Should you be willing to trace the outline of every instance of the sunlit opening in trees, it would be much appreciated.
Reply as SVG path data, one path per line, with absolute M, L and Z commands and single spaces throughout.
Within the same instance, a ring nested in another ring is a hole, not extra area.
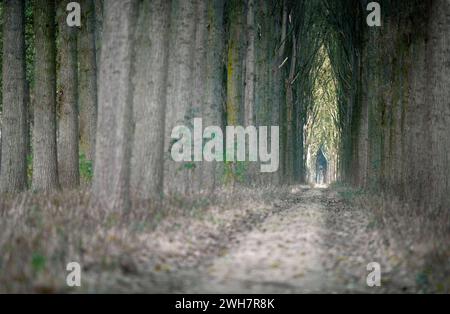
M 336 173 L 337 159 L 339 147 L 338 114 L 336 79 L 333 72 L 328 54 L 324 46 L 322 46 L 316 56 L 314 61 L 315 69 L 312 73 L 313 77 L 312 94 L 312 102 L 308 109 L 307 120 L 305 127 L 306 176 L 309 183 L 329 183 L 336 180 Z M 327 164 L 322 170 L 322 174 L 317 173 L 317 160 L 320 150 L 326 158 Z M 323 180 L 318 180 L 321 176 Z

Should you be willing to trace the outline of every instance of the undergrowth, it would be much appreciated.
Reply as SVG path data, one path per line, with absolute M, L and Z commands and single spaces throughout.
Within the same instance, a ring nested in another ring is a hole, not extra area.
M 439 216 L 431 215 L 433 211 L 406 203 L 393 195 L 378 193 L 369 190 L 357 189 L 343 183 L 335 183 L 331 186 L 346 202 L 361 210 L 369 210 L 374 218 L 369 227 L 374 227 L 381 230 L 386 240 L 393 242 L 399 252 L 408 262 L 410 268 L 415 274 L 415 279 L 418 290 L 427 293 L 432 292 L 439 293 L 450 292 L 450 212 L 445 213 Z
M 0 198 L 0 293 L 9 292 L 35 292 L 40 293 L 71 292 L 66 283 L 66 265 L 71 262 L 81 263 L 83 273 L 97 274 L 107 271 L 128 272 L 143 260 L 147 266 L 153 264 L 156 270 L 166 269 L 164 257 L 158 258 L 154 252 L 172 250 L 171 255 L 187 262 L 202 246 L 207 247 L 206 238 L 202 243 L 202 237 L 207 234 L 219 237 L 223 229 L 228 230 L 236 219 L 243 219 L 247 213 L 261 211 L 281 195 L 285 192 L 278 188 L 269 187 L 253 190 L 242 187 L 238 189 L 222 189 L 213 194 L 184 197 L 168 196 L 163 204 L 134 202 L 136 207 L 128 212 L 114 212 L 90 206 L 90 192 L 83 190 L 62 192 L 50 194 L 43 194 L 28 192 L 12 197 L 4 196 Z M 162 245 L 161 249 L 153 249 L 158 245 Z

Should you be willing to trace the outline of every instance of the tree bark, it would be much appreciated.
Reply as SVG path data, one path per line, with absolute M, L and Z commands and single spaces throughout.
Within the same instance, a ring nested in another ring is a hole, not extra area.
M 256 94 L 256 41 L 255 6 L 255 0 L 248 0 L 247 3 L 246 32 L 247 41 L 245 59 L 245 72 L 244 95 L 244 126 L 254 126 L 256 121 L 256 104 L 255 100 Z M 250 185 L 254 185 L 257 179 L 259 170 L 259 162 L 249 162 L 247 172 L 247 180 Z M 247 145 L 246 150 L 248 155 L 249 145 Z
M 174 142 L 171 138 L 172 129 L 178 125 L 190 126 L 192 121 L 193 115 L 191 111 L 193 90 L 192 86 L 193 72 L 193 65 L 195 41 L 194 41 L 196 29 L 196 16 L 197 0 L 190 1 L 172 1 L 169 62 L 167 94 L 167 101 L 165 135 L 166 142 L 165 147 L 164 184 L 166 193 L 179 193 L 183 194 L 188 193 L 192 169 L 191 163 L 179 162 L 173 161 L 171 155 L 171 149 Z
M 269 111 L 270 105 L 268 100 L 270 79 L 269 71 L 270 65 L 270 50 L 269 46 L 270 42 L 270 30 L 268 14 L 269 10 L 267 0 L 258 0 L 256 5 L 255 24 L 257 26 L 255 48 L 256 61 L 255 68 L 255 105 L 254 110 L 255 124 L 258 126 L 266 126 L 271 125 Z M 260 174 L 256 177 L 257 183 L 267 183 L 270 174 Z
M 27 166 L 26 166 L 28 122 L 27 116 L 26 95 L 25 49 L 25 40 L 24 1 L 6 0 L 3 5 L 3 66 L 2 70 L 3 76 L 3 91 L 2 96 L 3 110 L 1 140 L 0 192 L 5 192 L 9 193 L 18 192 L 25 190 L 27 186 Z
M 34 114 L 33 147 L 34 154 L 33 163 L 33 190 L 47 191 L 59 188 L 57 165 L 56 122 L 56 62 L 55 57 L 56 53 L 55 40 L 55 1 L 36 0 L 34 7 L 35 52 L 36 50 L 35 65 L 35 91 Z
M 229 29 L 227 65 L 227 94 L 226 105 L 227 121 L 228 125 L 238 125 L 242 123 L 244 110 L 243 105 L 243 86 L 244 81 L 242 76 L 243 72 L 243 47 L 244 11 L 243 1 L 238 0 L 232 0 L 229 4 L 229 11 L 228 15 L 229 21 Z
M 94 0 L 94 4 L 95 8 L 94 7 L 95 16 L 94 14 L 95 20 L 95 44 L 97 69 L 99 68 L 100 60 L 101 46 L 101 42 L 103 31 L 103 10 L 104 0 Z
M 208 1 L 208 23 L 206 62 L 206 79 L 205 98 L 202 110 L 203 121 L 205 126 L 222 126 L 223 100 L 223 69 L 224 65 L 223 61 L 224 35 L 223 23 L 224 17 L 224 0 L 217 0 L 215 1 Z M 217 174 L 219 166 L 217 162 L 203 162 L 202 169 L 202 176 L 201 180 L 203 189 L 212 192 L 218 184 L 218 179 Z
M 79 140 L 78 119 L 77 86 L 77 47 L 76 28 L 68 26 L 66 20 L 67 14 L 66 9 L 67 5 L 70 1 L 67 0 L 59 2 L 57 15 L 59 30 L 59 49 L 58 92 L 59 123 L 58 150 L 58 164 L 59 180 L 62 188 L 66 188 L 70 189 L 78 186 L 80 182 L 79 167 L 79 153 L 78 138 Z
M 292 36 L 292 43 L 290 68 L 288 77 L 285 84 L 286 94 L 286 120 L 283 122 L 286 123 L 286 134 L 285 171 L 285 178 L 286 183 L 291 184 L 294 182 L 294 158 L 295 136 L 299 136 L 295 133 L 294 124 L 294 90 L 293 83 L 296 71 L 296 60 L 297 46 L 296 37 L 294 33 Z
M 129 183 L 130 169 L 132 109 L 132 97 L 133 91 L 131 82 L 132 76 L 132 64 L 133 42 L 137 17 L 138 0 L 124 0 L 122 1 L 111 1 L 105 2 L 104 35 L 102 47 L 99 77 L 100 86 L 99 91 L 99 116 L 97 133 L 95 167 L 93 185 L 93 192 L 97 205 L 112 210 L 125 210 L 129 209 L 130 195 Z
M 227 59 L 227 75 L 226 98 L 226 118 L 227 126 L 243 125 L 244 121 L 244 70 L 244 54 L 245 16 L 245 9 L 244 2 L 239 0 L 232 0 L 228 2 L 228 36 Z M 225 166 L 226 167 L 225 176 L 225 182 L 230 183 L 234 185 L 238 179 L 235 175 L 238 164 L 235 162 L 227 162 Z
M 79 75 L 79 93 L 80 115 L 80 146 L 81 152 L 85 155 L 87 159 L 93 161 L 95 154 L 95 143 L 97 116 L 97 69 L 95 36 L 96 38 L 95 25 L 95 9 L 93 0 L 82 0 L 81 4 L 82 10 L 82 24 L 78 39 Z
M 431 129 L 431 136 L 430 140 L 431 144 L 431 173 L 430 192 L 429 196 L 431 207 L 435 210 L 434 213 L 446 214 L 450 207 L 450 135 L 450 46 L 449 42 L 450 34 L 450 1 L 439 0 L 431 2 L 430 14 L 430 18 L 428 30 L 429 45 L 427 53 L 427 58 L 428 64 L 426 77 L 428 86 L 426 99 L 426 103 L 431 105 L 431 117 L 430 121 Z
M 194 118 L 203 118 L 202 113 L 202 108 L 205 101 L 207 78 L 206 74 L 207 66 L 207 40 L 208 22 L 207 18 L 208 12 L 208 0 L 197 0 L 196 17 L 197 17 L 195 39 L 195 48 L 193 70 L 193 81 L 194 85 L 193 92 L 193 96 L 191 112 Z M 200 192 L 203 188 L 202 179 L 202 171 L 207 162 L 201 161 L 197 161 L 193 164 L 196 166 L 192 169 L 191 186 L 191 192 L 196 193 Z M 202 141 L 203 135 L 202 133 L 196 133 L 194 136 L 194 142 L 198 141 Z M 207 127 L 209 125 L 204 124 L 203 127 Z
M 255 25 L 254 0 L 248 0 L 247 23 L 247 44 L 245 64 L 246 73 L 245 80 L 245 96 L 244 100 L 245 114 L 245 125 L 249 126 L 254 124 L 254 117 L 255 95 Z
M 279 156 L 280 160 L 280 167 L 278 171 L 273 174 L 273 184 L 277 184 L 284 183 L 286 174 L 286 157 L 287 136 L 285 98 L 285 63 L 285 58 L 287 29 L 288 17 L 286 0 L 282 0 L 282 8 L 281 21 L 279 21 L 281 15 L 275 15 L 275 25 L 273 35 L 276 53 L 273 65 L 273 96 L 272 125 L 280 127 L 280 152 Z
M 171 1 L 163 0 L 144 0 L 141 10 L 137 32 L 136 54 L 135 67 L 136 71 L 133 82 L 135 88 L 133 104 L 135 125 L 132 158 L 131 181 L 132 192 L 140 199 L 145 200 L 152 198 L 157 199 L 161 197 L 163 192 L 164 143 L 168 59 L 169 29 Z

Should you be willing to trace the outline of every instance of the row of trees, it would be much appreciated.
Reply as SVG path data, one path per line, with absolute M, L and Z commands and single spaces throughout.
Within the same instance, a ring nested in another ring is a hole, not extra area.
M 62 188 L 75 188 L 80 184 L 79 154 L 94 162 L 93 194 L 101 204 L 113 208 L 127 208 L 132 194 L 139 199 L 159 199 L 163 193 L 188 193 L 211 190 L 225 177 L 231 181 L 242 180 L 248 183 L 291 183 L 304 179 L 303 129 L 306 122 L 307 107 L 313 103 L 312 82 L 305 78 L 313 69 L 310 60 L 321 45 L 307 30 L 314 28 L 314 20 L 307 16 L 317 8 L 306 1 L 245 0 L 194 0 L 190 1 L 172 0 L 81 1 L 81 27 L 70 27 L 66 22 L 68 1 L 37 0 L 27 1 L 3 1 L 3 68 L 1 192 L 17 192 L 27 189 L 27 155 L 32 156 L 32 189 L 46 191 Z M 193 117 L 202 117 L 205 125 L 279 125 L 281 130 L 280 169 L 276 174 L 259 174 L 251 164 L 175 163 L 169 156 L 171 144 L 170 135 L 174 125 L 189 125 Z M 28 55 L 27 46 L 32 46 L 33 56 Z M 32 36 L 26 36 L 29 23 Z M 26 75 L 31 67 L 33 75 Z
M 145 1 L 141 4 L 135 1 L 106 4 L 99 78 L 99 113 L 93 190 L 102 205 L 117 208 L 126 207 L 130 191 L 140 199 L 156 199 L 164 193 L 179 193 L 186 194 L 212 190 L 223 179 L 231 181 L 242 180 L 248 183 L 292 183 L 294 163 L 303 164 L 303 158 L 294 158 L 294 144 L 301 126 L 294 123 L 294 96 L 287 98 L 287 91 L 292 89 L 297 62 L 297 40 L 295 35 L 297 24 L 294 20 L 298 3 L 289 1 L 233 1 L 198 1 Z M 266 175 L 256 173 L 256 167 L 247 164 L 177 163 L 170 158 L 171 132 L 175 125 L 191 125 L 193 117 L 201 117 L 205 125 L 279 125 L 282 129 L 281 148 L 281 169 L 276 174 Z
M 448 214 L 450 206 L 450 162 L 450 108 L 449 104 L 450 94 L 450 56 L 448 39 L 450 35 L 450 3 L 444 0 L 428 1 L 379 1 L 383 10 L 382 28 L 368 28 L 364 18 L 367 1 L 349 1 L 329 1 L 327 12 L 335 12 L 331 20 L 333 28 L 340 31 L 333 33 L 330 56 L 334 70 L 337 74 L 342 146 L 340 165 L 341 177 L 357 186 L 374 189 L 399 198 L 434 217 Z M 350 6 L 353 10 L 343 10 Z
M 144 200 L 158 199 L 165 193 L 192 193 L 214 189 L 224 177 L 227 181 L 241 180 L 254 184 L 280 184 L 305 181 L 305 156 L 320 145 L 333 154 L 338 177 L 359 186 L 382 189 L 429 208 L 449 208 L 449 144 L 448 68 L 449 1 L 411 1 L 407 3 L 380 1 L 383 12 L 382 28 L 373 28 L 366 25 L 367 0 L 322 1 L 266 0 L 171 0 L 81 1 L 82 21 L 80 28 L 70 28 L 65 22 L 67 1 L 40 0 L 24 1 L 5 0 L 1 4 L 2 20 L 2 130 L 0 191 L 13 193 L 27 189 L 27 156 L 32 156 L 32 189 L 45 191 L 62 188 L 76 188 L 79 184 L 79 152 L 94 163 L 93 195 L 101 204 L 113 208 L 126 208 L 132 195 Z M 202 117 L 205 125 L 280 125 L 280 170 L 275 174 L 259 174 L 251 164 L 175 163 L 170 156 L 170 133 L 175 125 L 189 125 L 194 117 Z M 317 116 L 328 119 L 328 123 L 314 123 Z
M 2 55 L 2 130 L 0 191 L 12 193 L 27 189 L 31 159 L 33 176 L 32 183 L 33 189 L 46 191 L 59 188 L 73 188 L 79 185 L 79 137 L 82 153 L 91 158 L 94 146 L 97 104 L 96 49 L 94 26 L 94 1 L 82 1 L 84 26 L 80 30 L 68 26 L 66 22 L 68 1 L 16 1 L 12 0 L 1 3 L 3 44 Z M 101 17 L 100 10 L 96 16 Z

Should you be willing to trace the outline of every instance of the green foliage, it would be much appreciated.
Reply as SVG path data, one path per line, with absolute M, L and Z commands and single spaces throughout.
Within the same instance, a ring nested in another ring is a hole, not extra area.
M 80 175 L 82 179 L 83 180 L 89 182 L 92 180 L 93 176 L 93 168 L 92 161 L 87 159 L 84 153 L 81 153 L 79 159 L 79 163 Z
M 424 291 L 426 291 L 429 287 L 429 278 L 430 272 L 429 270 L 425 270 L 416 274 L 416 281 L 415 279 L 417 286 L 418 286 Z
M 241 183 L 245 182 L 248 168 L 248 162 L 224 162 L 223 173 L 222 180 L 224 184 L 229 184 L 237 182 Z
M 239 182 L 243 182 L 246 178 L 246 176 L 248 168 L 248 162 L 238 162 L 235 164 L 234 171 L 234 175 L 237 181 Z
M 192 170 L 196 168 L 196 164 L 193 162 L 187 162 L 183 164 L 183 168 L 188 170 Z
M 44 256 L 38 253 L 33 253 L 31 261 L 31 266 L 34 272 L 37 273 L 43 271 L 46 265 L 46 260 Z

